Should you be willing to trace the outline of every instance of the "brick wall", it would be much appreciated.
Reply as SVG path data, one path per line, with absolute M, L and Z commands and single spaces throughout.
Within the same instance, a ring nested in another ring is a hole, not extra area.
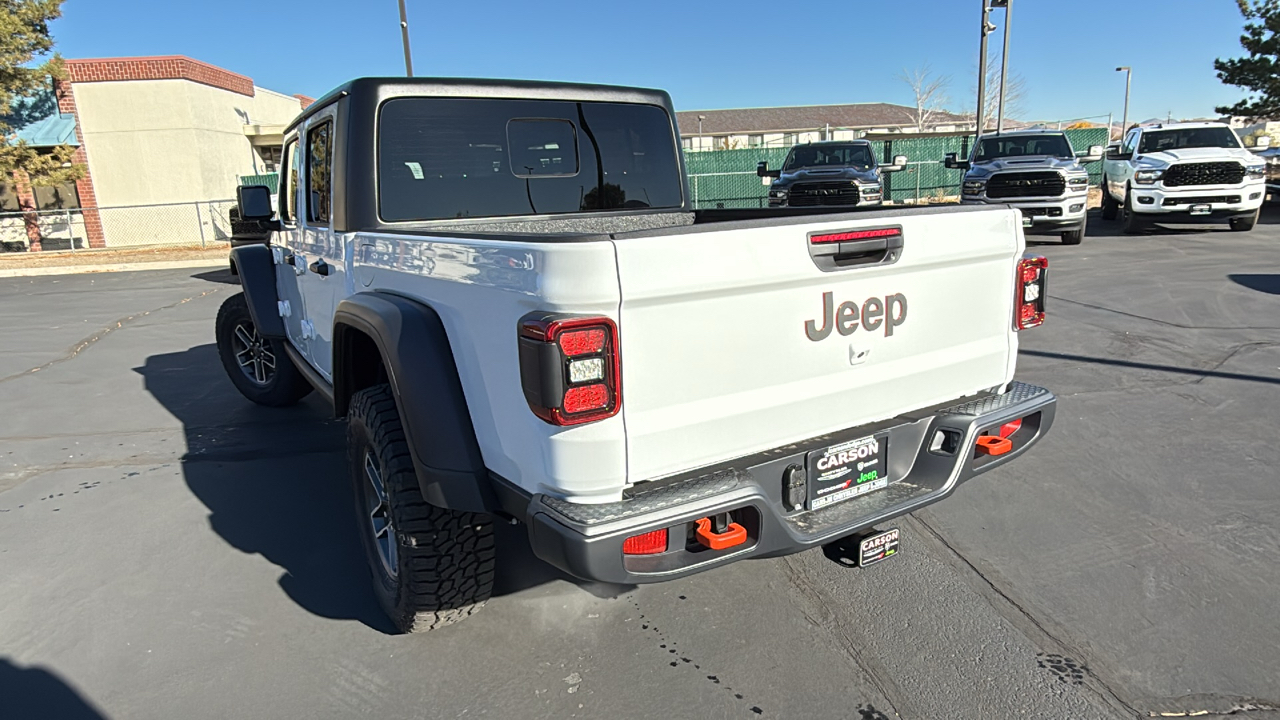
M 94 59 L 74 59 L 65 61 L 70 83 L 142 80 L 183 79 L 253 97 L 255 93 L 252 79 L 184 56 L 163 56 L 159 57 Z
M 76 134 L 79 145 L 73 157 L 73 163 L 84 166 L 86 171 L 84 177 L 76 181 L 76 187 L 80 202 L 86 233 L 90 247 L 96 248 L 105 247 L 105 239 L 91 174 L 88 165 L 84 138 L 81 130 L 78 114 L 76 120 Z M 70 80 L 55 80 L 55 93 L 60 113 L 77 115 L 75 100 Z

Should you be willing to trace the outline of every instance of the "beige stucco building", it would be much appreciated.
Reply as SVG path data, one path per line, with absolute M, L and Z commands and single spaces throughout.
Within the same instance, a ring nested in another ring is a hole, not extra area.
M 61 118 L 74 120 L 77 161 L 87 165 L 87 176 L 58 194 L 57 208 L 31 195 L 31 206 L 53 218 L 63 209 L 70 220 L 69 233 L 88 246 L 197 243 L 225 239 L 228 226 L 226 212 L 242 176 L 276 173 L 282 129 L 312 100 L 304 96 L 286 95 L 255 86 L 250 78 L 183 56 L 66 60 L 67 78 L 57 82 L 56 92 Z M 36 250 L 43 238 L 29 237 Z M 28 222 L 27 236 L 34 235 Z

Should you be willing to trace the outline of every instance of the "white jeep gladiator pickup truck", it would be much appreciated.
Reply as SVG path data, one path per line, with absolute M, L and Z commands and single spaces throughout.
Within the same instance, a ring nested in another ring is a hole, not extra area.
M 1266 192 L 1266 162 L 1244 148 L 1233 130 L 1223 123 L 1200 122 L 1142 126 L 1130 129 L 1120 144 L 1107 152 L 1102 183 L 1102 217 L 1109 220 L 1121 219 L 1126 233 L 1139 233 L 1153 223 L 1227 222 L 1234 231 L 1249 231 L 1254 227 Z
M 241 218 L 271 222 L 272 242 L 232 250 L 243 291 L 223 304 L 215 328 L 222 362 L 236 387 L 253 402 L 284 406 L 315 390 L 348 422 L 349 469 L 356 511 L 378 598 L 398 628 L 427 630 L 467 616 L 488 598 L 496 571 L 492 522 L 522 523 L 535 555 L 576 577 L 614 583 L 655 583 L 748 558 L 780 555 L 862 536 L 860 562 L 873 562 L 897 551 L 897 531 L 874 526 L 945 497 L 970 478 L 1019 456 L 1049 430 L 1057 401 L 1048 390 L 1013 381 L 1019 330 L 1044 321 L 1045 259 L 1025 257 L 1020 214 L 1007 208 L 928 208 L 855 212 L 818 208 L 693 211 L 669 96 L 660 91 L 554 83 L 366 78 L 341 86 L 305 110 L 285 131 L 277 217 L 265 186 L 239 189 Z
M 944 159 L 945 167 L 965 170 L 962 181 L 961 203 L 966 205 L 987 204 L 1008 204 L 1020 209 L 1025 234 L 1058 234 L 1066 245 L 1080 244 L 1086 232 L 1088 188 L 1089 178 L 1083 163 L 1102 160 L 1103 146 L 1094 146 L 1083 156 L 1077 156 L 1064 132 L 1049 130 L 1027 130 L 1006 132 L 984 136 L 976 144 L 968 160 L 958 160 L 955 153 L 948 153 Z

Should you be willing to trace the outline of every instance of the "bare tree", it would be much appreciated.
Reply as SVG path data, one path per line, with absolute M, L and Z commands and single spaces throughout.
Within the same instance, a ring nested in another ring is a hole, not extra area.
M 898 75 L 899 79 L 910 87 L 914 96 L 914 107 L 908 110 L 906 114 L 919 131 L 923 132 L 937 124 L 942 117 L 948 114 L 941 108 L 950 102 L 948 95 L 951 78 L 947 75 L 934 75 L 928 63 L 913 69 L 905 69 Z
M 984 124 L 988 129 L 996 127 L 1000 95 L 1001 56 L 998 48 L 993 48 L 988 57 L 984 93 L 986 97 L 984 104 Z M 1024 77 L 1018 73 L 1011 71 L 1005 91 L 1004 116 L 1006 120 L 1022 115 L 1025 110 L 1025 106 L 1028 88 Z M 976 102 L 970 101 L 966 114 L 971 120 L 975 114 Z M 976 95 L 976 76 L 975 85 L 971 91 L 971 96 Z

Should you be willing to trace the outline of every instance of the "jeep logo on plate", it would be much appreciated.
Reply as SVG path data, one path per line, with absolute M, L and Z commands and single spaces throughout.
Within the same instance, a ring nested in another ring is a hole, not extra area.
M 835 306 L 833 292 L 825 292 L 823 296 L 823 307 L 821 320 L 809 320 L 805 322 L 805 334 L 811 341 L 820 341 L 830 336 L 833 329 L 843 336 L 853 335 L 860 323 L 864 330 L 870 332 L 883 327 L 885 337 L 893 336 L 895 328 L 903 324 L 907 316 L 907 300 L 904 294 L 893 294 L 882 298 L 872 297 L 859 304 L 847 301 Z

